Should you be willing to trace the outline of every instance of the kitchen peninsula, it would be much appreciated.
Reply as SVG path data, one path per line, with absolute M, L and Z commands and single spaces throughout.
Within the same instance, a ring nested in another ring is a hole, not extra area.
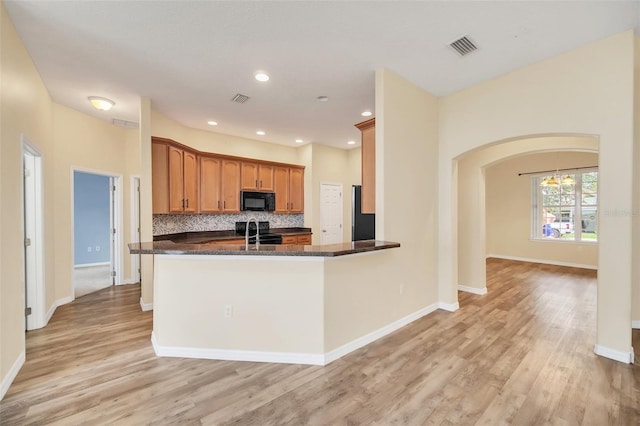
M 395 298 L 401 297 L 391 284 L 394 280 L 392 265 L 395 248 L 401 249 L 399 243 L 370 240 L 329 245 L 259 245 L 200 243 L 180 243 L 165 240 L 130 245 L 131 254 L 154 254 L 154 306 L 152 342 L 157 355 L 227 360 L 236 360 L 324 365 L 395 330 L 427 313 L 422 311 L 396 319 L 388 308 Z

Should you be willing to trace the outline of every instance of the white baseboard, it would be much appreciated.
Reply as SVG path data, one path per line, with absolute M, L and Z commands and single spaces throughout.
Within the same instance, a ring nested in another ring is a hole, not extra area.
M 326 365 L 339 358 L 389 334 L 422 317 L 437 310 L 440 304 L 432 304 L 381 328 L 365 335 L 326 353 L 295 353 L 214 349 L 159 346 L 153 331 L 151 339 L 154 350 L 157 356 L 193 358 L 242 361 L 284 363 L 311 365 Z
M 632 328 L 635 329 L 640 329 L 640 320 L 633 320 L 632 323 Z
M 46 314 L 44 323 L 43 328 L 46 324 L 47 325 L 58 306 L 57 302 L 54 302 L 49 310 Z
M 324 365 L 325 365 L 347 354 L 387 335 L 422 317 L 434 312 L 438 308 L 438 304 L 434 303 L 387 325 L 379 329 L 360 337 L 329 352 L 324 354 Z
M 572 267 L 586 269 L 596 270 L 598 269 L 597 265 L 580 264 L 576 263 L 556 261 L 553 260 L 543 259 L 528 258 L 513 256 L 509 256 L 493 254 L 487 254 L 485 258 L 494 258 L 526 262 L 546 264 L 560 266 Z
M 107 266 L 111 264 L 110 262 L 97 262 L 99 263 L 94 263 L 82 264 L 74 265 L 74 268 L 83 268 L 99 266 Z
M 115 284 L 117 285 L 124 285 L 137 284 L 140 282 L 132 278 L 128 278 L 118 283 Z
M 0 400 L 2 400 L 25 362 L 26 357 L 25 355 L 25 351 L 22 351 L 11 367 L 7 373 L 5 377 L 3 377 L 0 383 Z
M 459 303 L 457 302 L 453 303 L 449 303 L 439 302 L 438 304 L 438 308 L 441 309 L 451 312 L 456 312 L 459 308 Z
M 281 363 L 315 365 L 325 365 L 323 354 L 314 354 L 275 352 L 252 351 L 236 350 L 212 349 L 161 346 L 158 344 L 154 333 L 152 332 L 151 340 L 156 355 L 162 357 L 176 357 L 221 360 L 261 362 Z
M 143 301 L 142 297 L 140 298 L 140 302 L 141 310 L 144 311 L 148 311 L 153 310 L 153 303 L 145 304 Z
M 596 344 L 594 350 L 597 355 L 601 356 L 617 361 L 624 363 L 634 363 L 634 352 L 632 347 L 629 352 L 620 351 L 602 346 Z
M 56 300 L 55 304 L 57 308 L 58 307 L 72 302 L 75 300 L 75 297 L 71 296 L 70 296 Z
M 458 285 L 458 290 L 461 291 L 470 293 L 478 295 L 486 295 L 487 293 L 487 289 L 486 287 L 482 288 L 478 288 L 467 286 L 462 285 Z

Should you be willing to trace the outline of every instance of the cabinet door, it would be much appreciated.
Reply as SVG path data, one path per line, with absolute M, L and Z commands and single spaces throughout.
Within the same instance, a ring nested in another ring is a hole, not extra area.
M 258 172 L 259 166 L 254 163 L 249 163 L 241 162 L 241 190 L 259 190 L 259 183 Z
M 152 143 L 152 210 L 153 214 L 164 214 L 169 213 L 169 181 L 168 158 L 168 145 L 157 143 Z
M 258 185 L 260 190 L 265 191 L 274 191 L 274 167 L 270 165 L 260 165 L 258 175 Z
M 187 151 L 183 151 L 183 178 L 184 190 L 183 192 L 185 200 L 184 208 L 184 212 L 193 213 L 198 212 L 198 183 L 199 179 L 198 172 L 198 163 L 197 155 Z
M 222 192 L 223 196 L 222 201 L 222 212 L 236 212 L 240 211 L 240 204 L 239 200 L 240 192 L 240 162 L 229 160 L 223 160 L 222 165 Z
M 297 244 L 297 237 L 294 235 L 290 236 L 282 236 L 282 244 L 285 245 L 293 245 Z
M 184 204 L 184 191 L 183 168 L 183 151 L 179 149 L 169 146 L 168 151 L 169 177 L 169 212 L 182 212 Z
M 304 208 L 303 198 L 304 190 L 304 185 L 303 181 L 304 177 L 304 169 L 291 168 L 290 171 L 289 199 L 289 211 L 295 213 L 299 213 L 303 212 Z
M 279 167 L 275 166 L 274 169 L 274 183 L 275 199 L 276 203 L 275 208 L 275 212 L 284 213 L 288 212 L 289 200 L 289 169 L 285 167 Z
M 311 245 L 312 241 L 312 236 L 309 234 L 305 234 L 307 235 L 298 235 L 297 238 L 297 244 L 302 245 Z
M 200 157 L 200 211 L 204 213 L 216 213 L 222 211 L 221 188 L 221 180 L 222 160 L 215 157 L 203 157 Z

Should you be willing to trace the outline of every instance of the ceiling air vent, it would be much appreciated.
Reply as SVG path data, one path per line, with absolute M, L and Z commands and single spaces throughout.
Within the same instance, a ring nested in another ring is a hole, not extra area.
M 464 56 L 477 50 L 477 46 L 473 42 L 466 37 L 468 36 L 464 36 L 450 43 L 449 46 L 454 50 L 461 56 Z
M 131 129 L 135 129 L 139 127 L 139 124 L 136 122 L 128 121 L 126 120 L 113 118 L 112 120 L 112 124 L 119 127 L 127 128 Z
M 245 103 L 249 98 L 248 96 L 238 93 L 232 99 L 233 102 L 240 103 Z

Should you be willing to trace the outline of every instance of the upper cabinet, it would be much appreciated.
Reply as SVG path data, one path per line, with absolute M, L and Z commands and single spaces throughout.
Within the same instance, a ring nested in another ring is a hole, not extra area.
M 276 196 L 276 204 L 275 213 L 302 213 L 304 210 L 304 168 L 294 167 L 282 167 L 276 166 L 274 169 L 274 188 Z
M 240 211 L 240 190 L 276 191 L 276 212 L 287 213 L 303 213 L 304 167 L 222 155 L 196 151 L 169 139 L 152 137 L 152 166 L 153 214 L 182 213 L 234 213 Z M 276 179 L 280 179 L 280 186 L 276 189 Z
M 362 178 L 361 207 L 362 213 L 375 213 L 375 117 L 355 125 L 361 132 L 362 164 L 361 168 L 362 174 Z
M 274 178 L 274 166 L 266 164 L 259 164 L 247 162 L 242 162 L 241 167 L 241 190 L 266 191 L 274 191 L 274 186 L 273 180 Z
M 153 213 L 194 213 L 199 211 L 198 202 L 198 166 L 197 153 L 182 149 L 163 143 L 152 143 Z

